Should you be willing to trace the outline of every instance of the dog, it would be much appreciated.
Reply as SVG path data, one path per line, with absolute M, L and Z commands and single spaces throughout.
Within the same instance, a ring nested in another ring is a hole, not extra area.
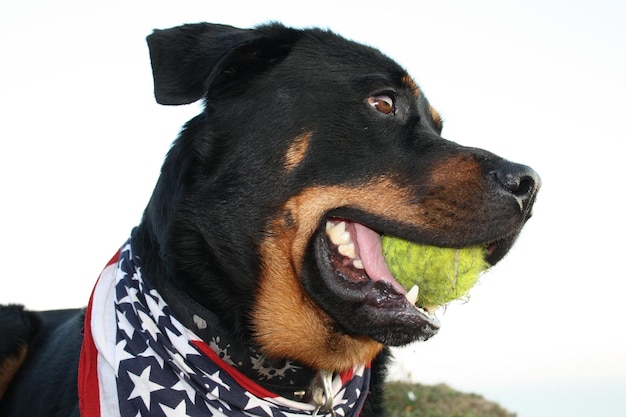
M 421 244 L 455 248 L 483 246 L 488 264 L 494 265 L 508 252 L 531 213 L 540 185 L 540 177 L 528 166 L 513 163 L 482 149 L 465 147 L 441 137 L 443 121 L 409 73 L 381 52 L 322 29 L 293 29 L 274 22 L 249 29 L 200 22 L 152 32 L 148 40 L 157 103 L 180 106 L 204 99 L 203 112 L 186 123 L 167 155 L 158 180 L 140 223 L 100 275 L 86 309 L 39 312 L 28 311 L 18 304 L 0 308 L 0 416 L 160 416 L 181 415 L 294 416 L 298 415 L 385 416 L 383 389 L 390 348 L 433 337 L 440 325 L 432 311 L 414 307 L 393 277 L 381 272 L 380 236 L 390 235 Z M 326 231 L 339 226 L 351 251 L 340 250 Z

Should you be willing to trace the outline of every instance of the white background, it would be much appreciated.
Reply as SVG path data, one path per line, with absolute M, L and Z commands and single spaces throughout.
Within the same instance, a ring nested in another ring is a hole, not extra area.
M 85 305 L 98 272 L 138 222 L 157 177 L 164 156 L 182 124 L 198 111 L 198 106 L 163 107 L 154 103 L 148 53 L 144 38 L 153 30 L 201 20 L 247 27 L 275 19 L 296 27 L 325 26 L 347 37 L 376 46 L 407 68 L 445 119 L 444 136 L 463 144 L 481 147 L 537 169 L 544 181 L 534 215 L 511 254 L 483 278 L 467 304 L 452 304 L 440 317 L 444 327 L 434 340 L 400 350 L 393 376 L 426 383 L 445 382 L 458 389 L 480 393 L 524 417 L 626 416 L 626 299 L 624 192 L 624 158 L 626 95 L 626 3 L 607 0 L 581 1 L 335 1 L 295 2 L 257 1 L 69 1 L 3 0 L 0 4 L 0 259 L 1 263 L 0 302 L 20 302 L 35 310 Z

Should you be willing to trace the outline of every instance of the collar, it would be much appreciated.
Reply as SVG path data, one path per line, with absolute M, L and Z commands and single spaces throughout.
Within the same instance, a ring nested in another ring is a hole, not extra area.
M 167 416 L 182 413 L 189 416 L 293 416 L 326 414 L 358 417 L 368 391 L 370 374 L 368 367 L 360 366 L 338 376 L 322 371 L 318 372 L 291 361 L 271 361 L 237 341 L 221 324 L 216 316 L 173 287 L 166 289 L 175 291 L 175 305 L 168 304 L 153 285 L 141 275 L 141 260 L 132 255 L 132 247 L 130 239 L 109 263 L 97 281 L 86 313 L 85 334 L 79 369 L 79 391 L 81 415 L 89 417 L 152 415 Z

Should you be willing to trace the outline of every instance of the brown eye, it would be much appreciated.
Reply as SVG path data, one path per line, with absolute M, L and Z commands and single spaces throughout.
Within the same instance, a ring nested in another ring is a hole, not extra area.
M 371 96 L 368 99 L 368 103 L 375 109 L 380 112 L 384 114 L 390 114 L 395 112 L 395 106 L 393 98 L 391 96 L 384 94 L 379 95 Z

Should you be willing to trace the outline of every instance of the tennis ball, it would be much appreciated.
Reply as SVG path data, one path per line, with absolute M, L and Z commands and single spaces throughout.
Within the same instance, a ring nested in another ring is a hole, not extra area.
M 405 289 L 409 290 L 415 285 L 419 286 L 418 306 L 422 307 L 443 305 L 451 301 L 464 297 L 476 283 L 481 273 L 489 268 L 489 264 L 485 261 L 486 249 L 481 247 L 471 247 L 459 249 L 438 247 L 416 244 L 399 238 L 388 236 L 383 236 L 381 241 L 383 253 L 388 268 L 393 276 Z

